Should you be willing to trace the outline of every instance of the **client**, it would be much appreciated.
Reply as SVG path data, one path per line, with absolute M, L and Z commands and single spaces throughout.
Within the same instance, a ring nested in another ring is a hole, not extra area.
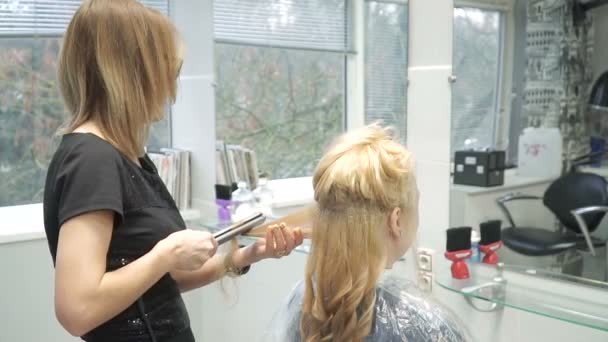
M 374 124 L 344 135 L 337 140 L 318 164 L 313 178 L 316 206 L 312 230 L 312 249 L 307 263 L 305 281 L 292 292 L 285 306 L 275 317 L 263 341 L 350 341 L 468 341 L 467 334 L 444 308 L 428 299 L 413 284 L 391 276 L 383 276 L 383 270 L 391 268 L 394 263 L 405 254 L 415 238 L 418 224 L 418 194 L 412 157 L 405 147 L 393 140 L 388 130 Z

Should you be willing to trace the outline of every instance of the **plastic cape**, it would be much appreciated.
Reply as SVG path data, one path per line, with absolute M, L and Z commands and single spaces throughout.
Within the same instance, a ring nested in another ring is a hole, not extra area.
M 386 276 L 377 287 L 377 297 L 375 307 L 375 317 L 371 332 L 365 341 L 372 342 L 396 342 L 400 341 L 413 342 L 457 342 L 472 341 L 463 324 L 447 309 L 420 290 L 410 281 L 392 276 Z M 267 342 L 301 342 L 300 325 L 301 310 L 304 294 L 304 282 L 300 282 L 293 290 L 286 301 L 275 314 L 261 341 Z

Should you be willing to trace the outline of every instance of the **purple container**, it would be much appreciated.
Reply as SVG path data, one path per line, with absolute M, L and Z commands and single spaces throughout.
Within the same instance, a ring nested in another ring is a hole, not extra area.
M 231 200 L 217 199 L 216 198 L 216 203 L 218 206 L 218 217 L 220 221 L 230 221 L 231 219 L 231 210 L 232 202 Z

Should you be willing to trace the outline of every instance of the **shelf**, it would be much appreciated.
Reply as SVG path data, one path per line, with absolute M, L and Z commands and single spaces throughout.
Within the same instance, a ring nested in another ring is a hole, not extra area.
M 448 265 L 436 275 L 436 283 L 443 288 L 463 295 L 472 304 L 474 299 L 491 304 L 496 308 L 507 307 L 604 331 L 608 331 L 608 297 L 607 293 L 608 284 L 600 282 L 545 271 L 535 270 L 523 267 L 511 266 L 496 267 L 478 263 L 470 263 L 469 267 L 471 275 L 470 279 L 460 280 L 452 278 Z
M 523 177 L 518 175 L 516 169 L 505 170 L 504 184 L 492 187 L 483 187 L 455 184 L 451 183 L 451 190 L 466 193 L 473 196 L 491 193 L 507 191 L 514 191 L 518 189 L 525 188 L 542 184 L 549 184 L 557 177 L 546 176 L 548 177 Z

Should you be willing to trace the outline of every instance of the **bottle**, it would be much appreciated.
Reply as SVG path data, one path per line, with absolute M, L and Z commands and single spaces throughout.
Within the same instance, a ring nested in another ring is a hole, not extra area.
M 472 254 L 470 258 L 470 262 L 480 262 L 481 260 L 481 256 L 479 248 L 480 239 L 480 235 L 476 230 L 472 230 L 471 237 L 471 246 Z
M 235 209 L 233 220 L 237 221 L 253 213 L 255 209 L 255 203 L 254 198 L 252 193 L 249 189 L 246 182 L 240 180 L 237 185 L 239 187 L 232 194 L 232 201 L 234 205 Z
M 253 195 L 257 206 L 262 213 L 268 217 L 272 217 L 272 209 L 274 197 L 273 193 L 269 186 L 267 178 L 261 177 L 258 181 L 258 187 L 253 191 Z
M 233 204 L 232 199 L 232 187 L 228 185 L 216 184 L 215 186 L 216 200 L 216 204 L 218 207 L 218 218 L 220 222 L 230 222 L 231 218 Z

